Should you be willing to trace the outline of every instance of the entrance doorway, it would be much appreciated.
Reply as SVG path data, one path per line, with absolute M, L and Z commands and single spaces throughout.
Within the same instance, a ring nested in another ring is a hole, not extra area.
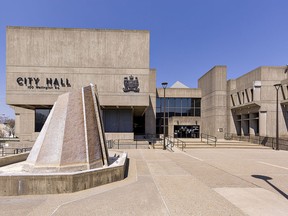
M 141 116 L 134 116 L 133 125 L 134 136 L 135 135 L 145 135 L 145 115 Z
M 177 138 L 199 138 L 200 126 L 198 125 L 174 125 L 174 137 Z

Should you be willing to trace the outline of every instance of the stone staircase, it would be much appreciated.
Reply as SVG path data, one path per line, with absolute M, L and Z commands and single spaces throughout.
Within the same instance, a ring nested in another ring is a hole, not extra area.
M 184 149 L 197 149 L 220 148 L 224 148 L 243 149 L 269 149 L 271 148 L 267 147 L 257 144 L 247 142 L 243 141 L 231 140 L 226 140 L 222 139 L 217 141 L 216 146 L 214 145 L 216 144 L 209 142 L 207 145 L 207 142 L 201 142 L 201 139 L 187 139 L 183 138 L 185 139 L 179 139 L 184 142 L 185 142 L 186 146 L 185 145 Z M 154 149 L 163 149 L 163 144 L 162 142 L 158 142 L 154 144 Z M 182 148 L 181 143 L 179 146 L 178 144 L 178 148 Z M 177 144 L 175 144 L 175 147 L 177 147 Z
M 209 142 L 208 144 L 204 142 L 200 142 L 202 141 L 199 139 L 191 140 L 193 139 L 186 139 L 188 140 L 182 139 L 186 144 L 186 149 L 201 148 L 225 148 L 244 149 L 269 149 L 268 147 L 262 146 L 258 144 L 251 143 L 243 141 L 231 140 L 223 140 L 225 139 L 219 140 L 217 141 L 216 145 L 216 147 L 214 143 Z

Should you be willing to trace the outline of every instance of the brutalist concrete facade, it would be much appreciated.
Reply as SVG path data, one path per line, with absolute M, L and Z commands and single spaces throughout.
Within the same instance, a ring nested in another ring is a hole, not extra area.
M 279 117 L 279 137 L 287 137 L 288 114 L 287 113 L 288 98 L 287 79 L 287 66 L 270 66 L 260 67 L 247 73 L 236 79 L 227 80 L 227 70 L 226 66 L 215 66 L 198 80 L 198 85 L 202 92 L 201 107 L 201 116 L 202 128 L 201 132 L 221 138 L 225 138 L 227 134 L 234 134 L 238 136 L 247 136 L 276 137 L 276 93 L 275 84 L 281 84 L 278 94 L 279 98 L 279 107 L 278 111 Z
M 266 67 L 260 67 L 234 80 L 229 80 L 227 86 L 227 123 L 230 133 L 247 136 L 253 136 L 276 137 L 276 90 L 274 86 L 276 84 L 282 84 L 278 92 L 279 100 L 279 107 L 278 111 L 279 117 L 279 137 L 287 137 L 287 124 L 288 126 L 287 117 L 287 75 L 286 66 L 272 67 L 264 66 Z
M 227 113 L 226 106 L 227 108 L 226 99 L 227 95 L 226 86 L 226 66 L 215 66 L 198 80 L 198 86 L 201 90 L 202 94 L 201 103 L 201 116 L 202 128 L 201 132 L 206 134 L 215 136 L 218 138 L 224 138 L 224 130 L 227 128 L 226 123 L 226 117 Z
M 150 68 L 149 57 L 150 35 L 148 31 L 113 30 L 85 29 L 46 28 L 14 27 L 7 27 L 6 68 L 7 103 L 16 111 L 16 134 L 22 140 L 29 140 L 34 141 L 39 134 L 35 131 L 35 108 L 51 108 L 59 95 L 71 90 L 80 88 L 92 82 L 97 85 L 102 110 L 112 110 L 129 109 L 135 119 L 142 116 L 144 124 L 143 134 L 156 134 L 156 97 L 163 97 L 163 88 L 156 89 L 156 71 Z M 288 82 L 286 66 L 273 67 L 267 66 L 258 68 L 236 79 L 227 81 L 227 66 L 216 66 L 198 79 L 198 88 L 178 89 L 166 88 L 166 97 L 185 98 L 201 98 L 201 116 L 188 117 L 182 116 L 174 116 L 168 119 L 168 134 L 173 136 L 173 127 L 178 124 L 189 125 L 198 124 L 202 133 L 209 134 L 221 139 L 228 133 L 244 136 L 276 137 L 276 91 L 273 85 L 277 83 L 282 84 L 279 90 L 279 134 L 281 138 L 287 136 L 288 114 L 287 110 L 288 100 Z M 131 131 L 119 133 L 106 132 L 106 139 L 134 138 L 136 134 Z M 126 86 L 128 82 L 130 86 Z
M 16 135 L 22 140 L 34 141 L 39 133 L 35 132 L 35 108 L 51 108 L 59 95 L 92 83 L 97 85 L 100 100 L 101 108 L 106 109 L 127 109 L 135 116 L 145 116 L 145 133 L 155 133 L 155 116 L 156 80 L 155 70 L 150 69 L 149 57 L 150 35 L 148 31 L 81 29 L 49 28 L 15 27 L 7 27 L 6 41 L 6 87 L 7 103 L 15 110 L 16 118 Z M 137 81 L 139 91 L 124 91 L 124 80 Z M 123 133 L 106 133 L 109 138 L 133 138 L 133 132 Z

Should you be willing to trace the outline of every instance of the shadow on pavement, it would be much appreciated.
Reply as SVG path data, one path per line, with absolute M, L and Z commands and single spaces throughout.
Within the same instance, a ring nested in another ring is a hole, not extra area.
M 124 178 L 127 178 L 128 177 L 129 169 L 129 162 L 130 164 L 129 158 L 127 158 L 126 165 L 125 169 Z
M 272 180 L 272 178 L 268 176 L 260 175 L 251 175 L 252 177 L 263 180 L 273 188 L 284 197 L 288 200 L 288 195 L 274 185 L 270 182 L 268 181 L 271 180 Z

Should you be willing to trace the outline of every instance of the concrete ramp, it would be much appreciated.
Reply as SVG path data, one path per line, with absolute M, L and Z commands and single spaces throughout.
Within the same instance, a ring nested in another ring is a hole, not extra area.
M 101 116 L 99 102 L 97 92 L 95 86 L 91 84 L 90 86 L 84 87 L 80 91 L 66 93 L 59 96 L 50 113 L 32 149 L 26 161 L 25 170 L 31 172 L 65 172 L 86 170 L 108 166 L 108 151 L 106 145 L 105 138 Z

